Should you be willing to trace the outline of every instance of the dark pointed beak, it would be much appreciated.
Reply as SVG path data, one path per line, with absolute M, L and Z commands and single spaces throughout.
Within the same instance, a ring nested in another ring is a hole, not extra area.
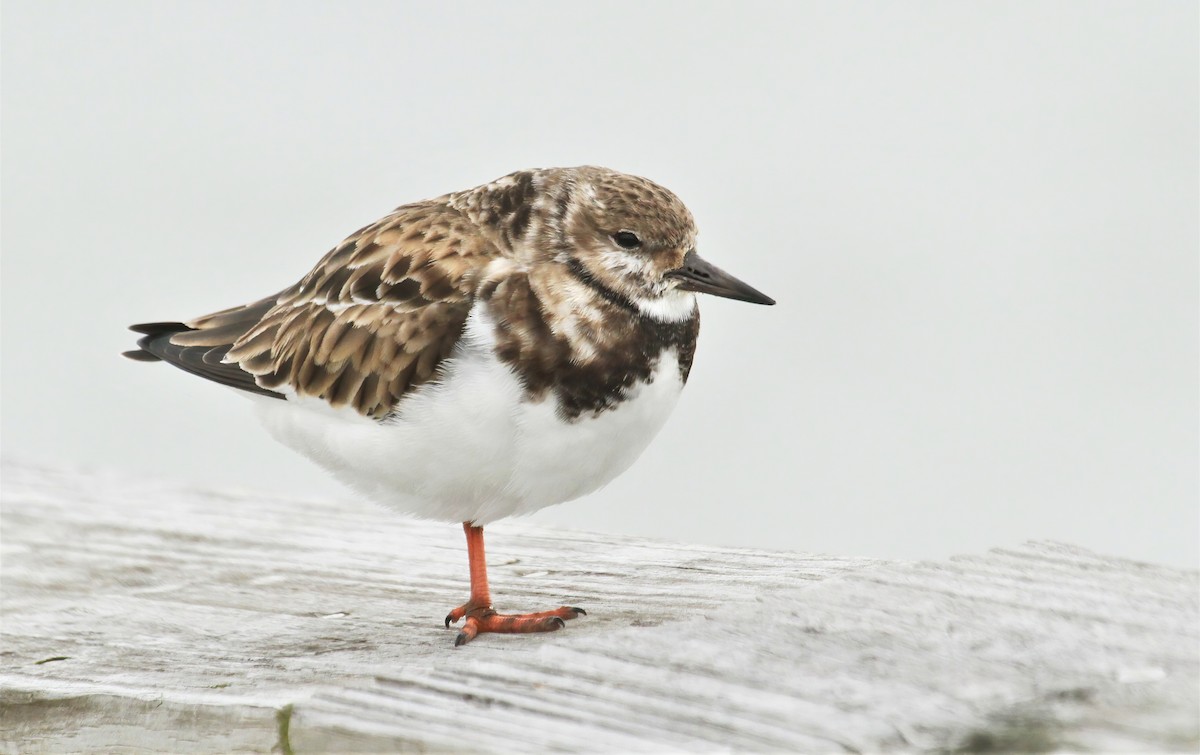
M 764 305 L 775 305 L 774 300 L 745 283 L 704 260 L 693 250 L 686 254 L 682 267 L 666 273 L 667 277 L 680 279 L 679 289 L 712 294 L 718 296 Z

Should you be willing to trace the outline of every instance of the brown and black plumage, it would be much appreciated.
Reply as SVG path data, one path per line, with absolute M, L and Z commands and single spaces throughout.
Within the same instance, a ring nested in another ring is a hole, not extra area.
M 482 523 L 574 498 L 602 486 L 630 465 L 665 420 L 691 370 L 699 326 L 695 291 L 771 305 L 772 300 L 696 256 L 695 221 L 678 197 L 649 180 L 597 167 L 521 171 L 476 188 L 402 206 L 339 243 L 302 279 L 274 296 L 186 321 L 133 326 L 143 336 L 128 357 L 163 362 L 261 399 L 259 413 L 271 433 L 360 491 L 403 512 L 465 522 L 472 561 L 472 600 L 451 615 L 467 619 L 466 640 L 479 631 L 545 631 L 579 614 L 572 608 L 506 619 L 492 612 L 482 569 Z

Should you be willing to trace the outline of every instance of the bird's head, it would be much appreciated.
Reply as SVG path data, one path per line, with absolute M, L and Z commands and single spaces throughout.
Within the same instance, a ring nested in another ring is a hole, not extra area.
M 496 182 L 491 205 L 517 255 L 531 262 L 556 262 L 599 292 L 615 294 L 647 313 L 670 319 L 692 312 L 694 291 L 760 304 L 775 304 L 774 300 L 702 259 L 696 252 L 696 226 L 690 211 L 672 192 L 646 179 L 595 166 L 521 172 Z

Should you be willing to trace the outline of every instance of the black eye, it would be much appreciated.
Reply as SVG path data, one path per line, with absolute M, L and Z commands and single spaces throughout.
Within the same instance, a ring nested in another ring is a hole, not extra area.
M 640 246 L 641 242 L 637 235 L 629 231 L 620 231 L 612 235 L 613 240 L 621 247 L 627 249 L 632 249 Z

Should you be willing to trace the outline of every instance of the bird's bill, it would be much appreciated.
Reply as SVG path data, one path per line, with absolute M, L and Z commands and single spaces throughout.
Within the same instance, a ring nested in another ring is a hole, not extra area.
M 679 288 L 683 290 L 704 293 L 762 305 L 774 305 L 776 301 L 759 291 L 701 258 L 694 250 L 685 255 L 683 267 L 667 272 L 666 276 L 680 280 Z

